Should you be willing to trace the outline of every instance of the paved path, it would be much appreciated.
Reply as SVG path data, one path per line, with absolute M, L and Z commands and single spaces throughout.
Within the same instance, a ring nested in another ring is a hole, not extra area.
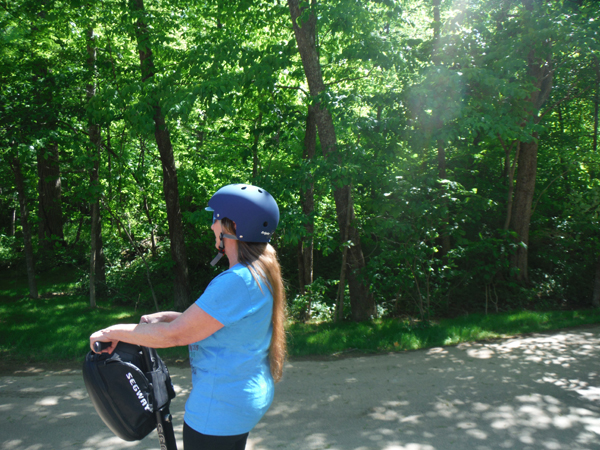
M 453 347 L 367 357 L 348 358 L 332 361 L 292 361 L 287 366 L 283 381 L 278 385 L 274 403 L 267 415 L 251 434 L 247 450 L 297 449 L 378 450 L 591 449 L 600 449 L 600 326 L 484 343 L 466 344 Z M 87 396 L 79 370 L 49 371 L 0 376 L 0 450 L 95 449 L 154 449 L 158 448 L 155 432 L 141 442 L 127 443 L 113 436 L 97 416 Z M 189 369 L 170 368 L 179 394 L 171 406 L 178 443 L 181 450 L 183 408 L 190 386 Z

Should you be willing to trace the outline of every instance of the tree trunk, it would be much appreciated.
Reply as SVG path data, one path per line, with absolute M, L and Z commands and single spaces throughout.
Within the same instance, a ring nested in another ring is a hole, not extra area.
M 178 183 L 175 164 L 174 156 L 169 133 L 159 107 L 155 108 L 155 135 L 163 168 L 163 188 L 166 202 L 169 231 L 171 256 L 175 264 L 174 269 L 175 282 L 174 289 L 175 307 L 183 312 L 190 304 L 191 296 L 191 287 L 190 287 L 182 217 L 179 201 Z
M 528 256 L 529 234 L 530 223 L 536 179 L 537 165 L 537 154 L 538 150 L 537 135 L 534 135 L 534 141 L 527 143 L 520 143 L 517 178 L 513 206 L 511 217 L 511 229 L 517 233 L 519 242 L 523 245 L 518 246 L 516 252 L 511 259 L 511 268 L 516 270 L 514 276 L 517 281 L 525 283 L 529 282 L 528 273 Z
M 594 66 L 595 64 L 596 81 L 594 103 L 594 120 L 593 139 L 592 150 L 597 153 L 598 149 L 598 145 L 599 123 L 600 87 L 600 63 L 597 56 L 593 54 Z
M 97 277 L 96 277 L 98 262 L 98 242 L 95 238 L 97 235 L 100 228 L 100 222 L 99 205 L 97 201 L 93 201 L 91 204 L 91 235 L 90 242 L 91 240 L 90 262 L 89 283 L 90 305 L 91 309 L 96 307 L 96 287 Z
M 305 287 L 313 283 L 313 246 L 314 224 L 312 218 L 314 211 L 314 184 L 312 176 L 309 170 L 307 179 L 305 179 L 300 189 L 302 213 L 307 221 L 305 225 L 306 235 L 301 238 L 298 247 L 298 261 L 300 294 L 304 294 L 306 291 Z M 303 158 L 305 162 L 309 167 L 315 158 L 316 150 L 317 128 L 316 123 L 315 110 L 313 106 L 309 106 L 307 114 Z M 311 315 L 311 301 L 302 315 L 304 320 L 309 320 Z
M 146 194 L 143 197 L 143 208 L 149 223 L 151 236 L 151 252 L 153 256 L 156 256 L 157 252 L 154 224 L 151 216 Z
M 529 232 L 537 170 L 538 136 L 534 131 L 530 142 L 521 142 L 517 168 L 517 179 L 514 194 L 513 208 L 511 218 L 511 227 L 517 234 L 517 241 L 522 244 L 511 258 L 511 267 L 515 279 L 522 283 L 529 284 L 528 269 L 528 256 Z M 534 89 L 527 101 L 530 105 L 527 112 L 531 117 L 530 121 L 536 124 L 539 120 L 538 114 L 540 109 L 549 97 L 551 91 L 553 78 L 551 45 L 551 41 L 547 40 L 530 51 L 527 56 L 528 74 L 534 85 Z M 523 4 L 528 11 L 535 12 L 535 0 L 523 0 Z
M 345 293 L 345 281 L 347 270 L 348 246 L 344 245 L 342 252 L 342 261 L 338 289 L 336 308 L 336 321 L 339 322 L 343 321 L 344 317 Z M 346 208 L 346 216 L 345 223 L 342 229 L 342 242 L 344 243 L 348 242 L 348 235 L 350 224 L 351 208 Z M 348 185 L 346 196 L 348 202 L 352 202 L 351 193 L 351 187 Z
M 39 239 L 43 248 L 48 251 L 52 250 L 55 240 L 64 245 L 63 222 L 61 196 L 61 181 L 59 163 L 58 144 L 50 144 L 44 149 L 40 149 L 37 154 L 37 167 L 39 179 L 38 187 L 39 201 Z
M 348 278 L 352 311 L 352 320 L 357 321 L 367 320 L 375 314 L 375 307 L 373 299 L 366 284 L 360 279 L 361 273 L 366 266 L 358 232 L 354 225 L 355 217 L 351 200 L 346 193 L 349 192 L 347 184 L 341 186 L 333 180 L 334 186 L 334 196 L 338 226 L 341 234 L 345 223 L 345 217 L 349 215 L 351 225 L 348 230 L 348 238 L 353 244 L 348 251 Z M 288 0 L 292 23 L 298 48 L 309 87 L 310 95 L 315 99 L 326 90 L 322 74 L 316 42 L 316 28 L 317 18 L 314 12 L 310 12 L 306 21 L 299 24 L 298 19 L 307 7 L 300 7 L 300 0 Z M 338 163 L 342 163 L 341 156 L 337 150 L 336 134 L 332 116 L 324 105 L 315 103 L 315 116 L 319 138 L 324 156 L 328 157 L 333 155 L 338 158 Z
M 18 195 L 20 210 L 20 219 L 22 227 L 24 240 L 24 244 L 28 281 L 29 294 L 31 298 L 38 298 L 38 292 L 35 277 L 35 263 L 33 251 L 31 229 L 28 220 L 28 216 L 27 201 L 21 166 L 19 158 L 15 156 L 13 159 L 11 167 L 14 175 Z
M 151 252 L 153 257 L 157 255 L 157 248 L 156 244 L 155 227 L 151 215 L 148 203 L 148 197 L 145 192 L 142 183 L 136 177 L 136 181 L 141 191 L 143 196 L 142 201 L 142 206 L 149 224 L 150 228 L 151 248 Z M 144 169 L 145 157 L 145 147 L 144 140 L 140 138 L 141 160 L 142 173 Z
M 12 211 L 11 215 L 11 219 L 10 236 L 15 236 L 16 215 L 16 208 L 13 208 Z
M 168 128 L 158 100 L 154 105 L 154 132 L 163 170 L 163 184 L 169 229 L 171 256 L 174 262 L 174 276 L 175 280 L 174 291 L 175 308 L 182 311 L 189 306 L 191 298 L 191 289 L 189 281 L 187 259 L 184 238 L 182 217 L 180 207 L 177 175 L 173 149 Z M 148 27 L 144 20 L 146 16 L 143 0 L 131 0 L 130 4 L 133 13 L 137 20 L 135 30 L 139 52 L 142 81 L 146 81 L 154 76 L 155 71 L 152 51 L 149 44 Z
M 91 245 L 90 258 L 89 288 L 90 294 L 90 307 L 96 307 L 96 285 L 98 281 L 105 282 L 105 269 L 101 228 L 100 203 L 100 192 L 99 173 L 101 138 L 100 126 L 90 121 L 88 125 L 88 132 L 92 148 L 92 154 L 93 166 L 90 175 L 90 183 L 92 199 L 90 203 L 91 215 L 91 220 L 90 241 Z M 88 57 L 87 64 L 91 74 L 95 72 L 96 54 L 96 50 L 93 44 L 93 39 L 94 33 L 91 27 L 88 31 L 88 40 L 87 47 Z M 95 84 L 93 82 L 86 85 L 86 92 L 88 102 L 92 100 L 96 92 Z

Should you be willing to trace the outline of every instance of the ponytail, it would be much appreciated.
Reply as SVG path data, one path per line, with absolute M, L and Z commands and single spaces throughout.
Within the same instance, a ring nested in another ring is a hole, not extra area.
M 286 333 L 285 329 L 287 318 L 287 310 L 285 289 L 281 273 L 281 269 L 275 249 L 268 243 L 238 241 L 238 261 L 243 265 L 248 268 L 262 291 L 261 281 L 266 284 L 273 297 L 272 329 L 273 328 L 269 352 L 270 371 L 275 382 L 280 381 L 287 352 Z M 231 220 L 225 218 L 221 221 L 224 231 L 235 235 L 235 226 Z

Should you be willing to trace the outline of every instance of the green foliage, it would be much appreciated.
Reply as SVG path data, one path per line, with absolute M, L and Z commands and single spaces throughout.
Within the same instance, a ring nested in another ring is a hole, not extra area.
M 157 102 L 165 114 L 175 156 L 192 287 L 196 296 L 219 270 L 207 267 L 215 252 L 205 204 L 218 187 L 238 181 L 261 185 L 275 196 L 281 208 L 281 223 L 273 242 L 281 257 L 293 315 L 300 315 L 310 303 L 315 320 L 330 320 L 335 300 L 343 245 L 336 218 L 332 180 L 350 185 L 367 268 L 361 275 L 375 296 L 380 316 L 429 318 L 498 310 L 581 307 L 589 304 L 600 247 L 598 215 L 600 200 L 598 148 L 594 148 L 594 108 L 598 101 L 599 13 L 595 2 L 532 2 L 536 9 L 530 12 L 520 0 L 441 2 L 439 23 L 434 23 L 430 2 L 347 2 L 324 0 L 310 4 L 318 18 L 318 50 L 327 90 L 318 98 L 310 98 L 286 2 L 208 2 L 183 4 L 160 0 L 145 0 L 145 14 L 130 11 L 126 2 L 79 3 L 18 0 L 0 10 L 0 267 L 25 271 L 15 183 L 8 163 L 16 156 L 22 165 L 39 272 L 59 267 L 77 274 L 79 293 L 88 292 L 91 200 L 101 197 L 102 232 L 107 274 L 102 295 L 137 307 L 154 308 L 147 269 L 161 308 L 171 307 L 172 277 L 161 162 L 155 141 L 153 116 Z M 520 244 L 505 225 L 516 141 L 528 142 L 537 139 L 539 150 L 528 253 L 532 286 L 515 284 L 509 260 Z M 54 143 L 59 148 L 65 241 L 48 254 L 39 253 L 35 230 L 40 222 L 37 162 Z M 321 100 L 334 117 L 338 149 L 334 156 L 303 159 L 307 106 Z M 315 224 L 315 281 L 305 296 L 298 296 L 296 248 L 311 222 Z M 533 112 L 529 98 L 543 87 L 534 85 L 528 60 L 531 50 L 551 52 L 552 88 L 548 101 Z M 154 55 L 154 76 L 142 81 L 134 24 L 139 17 L 148 27 L 148 43 Z M 90 185 L 90 173 L 96 158 L 88 126 L 101 127 L 99 186 Z M 300 191 L 314 184 L 315 210 L 310 218 L 302 214 Z M 13 210 L 17 210 L 16 237 L 11 236 Z M 88 45 L 96 49 L 95 63 L 88 62 Z M 93 98 L 85 94 L 94 86 Z
M 308 315 L 311 321 L 319 322 L 334 321 L 335 309 L 335 304 L 332 300 L 339 281 L 331 280 L 326 280 L 319 277 L 312 284 L 305 287 L 305 293 L 297 295 L 292 301 L 289 310 L 289 315 L 292 320 L 299 321 L 303 321 Z
M 13 268 L 18 267 L 23 264 L 23 262 L 20 257 L 19 251 L 20 243 L 17 238 L 17 236 L 12 236 L 0 235 L 0 269 L 5 270 Z

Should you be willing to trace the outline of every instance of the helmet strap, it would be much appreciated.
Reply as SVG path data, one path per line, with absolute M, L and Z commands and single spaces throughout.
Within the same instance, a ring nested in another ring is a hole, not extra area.
M 218 263 L 225 253 L 224 238 L 233 239 L 233 240 L 237 240 L 239 239 L 235 236 L 230 234 L 226 234 L 221 232 L 220 235 L 220 243 L 218 248 L 218 252 L 219 252 L 211 262 L 211 266 L 215 266 Z

